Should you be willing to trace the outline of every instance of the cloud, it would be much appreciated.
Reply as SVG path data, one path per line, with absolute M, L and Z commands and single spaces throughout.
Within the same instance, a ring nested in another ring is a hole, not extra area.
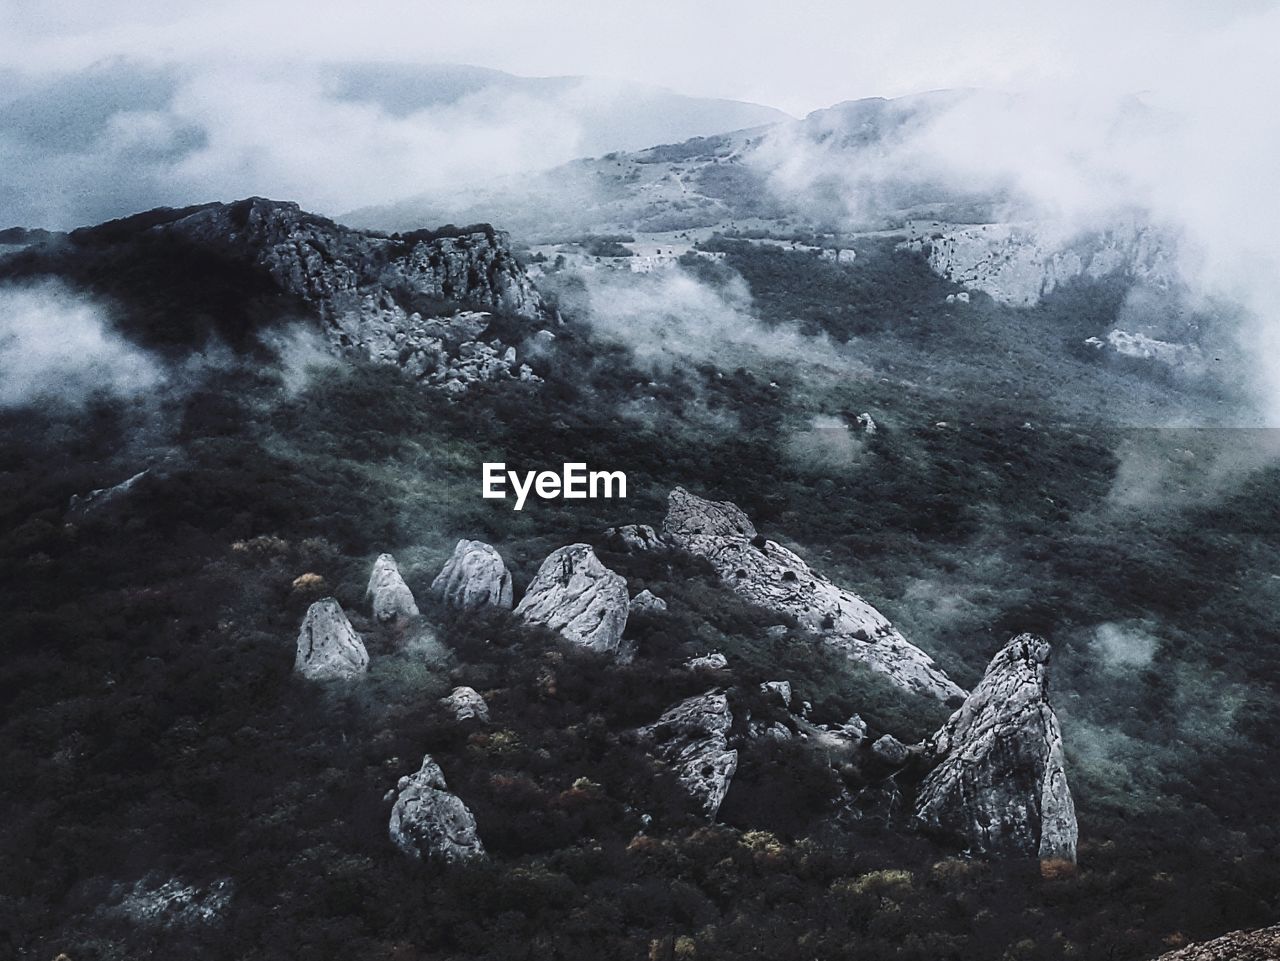
M 11 408 L 37 403 L 58 402 L 80 406 L 101 393 L 130 397 L 146 393 L 163 383 L 163 373 L 155 360 L 114 333 L 101 309 L 54 282 L 37 285 L 0 288 L 0 407 Z

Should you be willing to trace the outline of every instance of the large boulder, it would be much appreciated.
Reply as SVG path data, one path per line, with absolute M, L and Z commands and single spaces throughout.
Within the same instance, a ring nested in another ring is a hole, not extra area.
M 381 622 L 391 621 L 399 617 L 413 617 L 420 613 L 411 591 L 403 579 L 393 556 L 385 553 L 378 557 L 372 570 L 365 597 L 370 601 L 374 617 Z
M 1078 830 L 1072 797 L 1066 780 L 1060 724 L 1049 702 L 1048 673 L 1049 643 L 1027 633 L 1014 638 L 994 656 L 980 684 L 926 746 L 938 764 L 923 781 L 917 797 L 916 820 L 925 829 L 956 839 L 973 851 L 987 854 L 1038 856 L 1043 859 L 1075 860 Z
M 665 600 L 655 595 L 646 588 L 629 601 L 629 614 L 653 614 L 662 613 L 668 611 L 668 606 Z
M 514 613 L 530 624 L 542 626 L 557 632 L 570 642 L 599 653 L 614 653 L 618 651 L 628 615 L 630 602 L 625 578 L 605 567 L 588 544 L 574 544 L 556 550 L 546 558 Z
M 1238 931 L 1210 941 L 1194 944 L 1162 955 L 1155 961 L 1277 961 L 1280 957 L 1280 925 L 1250 931 Z
M 434 858 L 449 862 L 461 861 L 485 856 L 484 846 L 478 836 L 475 819 L 462 800 L 449 791 L 442 772 L 430 755 L 425 755 L 419 770 L 411 776 L 402 777 L 398 782 L 396 799 L 392 809 L 389 826 L 390 838 L 401 851 L 415 858 Z
M 653 745 L 653 754 L 671 766 L 684 787 L 701 805 L 708 818 L 714 820 L 727 793 L 738 763 L 738 752 L 728 746 L 728 734 L 733 722 L 727 695 L 722 691 L 714 690 L 705 694 L 689 698 L 670 708 L 653 724 L 641 729 L 639 733 Z
M 361 636 L 355 631 L 338 601 L 331 596 L 312 603 L 306 613 L 298 637 L 294 670 L 308 678 L 321 680 L 350 678 L 368 671 L 369 658 Z
M 780 545 L 759 535 L 748 517 L 733 503 L 708 501 L 679 488 L 672 491 L 662 533 L 669 542 L 711 564 L 723 582 L 752 603 L 778 614 L 792 616 L 806 629 L 821 636 L 827 644 L 868 665 L 908 690 L 958 704 L 966 693 L 947 676 L 928 654 L 908 642 L 878 610 L 854 593 L 838 586 L 811 570 L 800 557 Z
M 490 545 L 479 540 L 459 540 L 452 555 L 430 586 L 432 594 L 454 607 L 465 609 L 475 609 L 488 606 L 510 609 L 513 601 L 512 579 L 499 553 Z
M 487 722 L 489 718 L 488 706 L 481 695 L 470 686 L 460 686 L 453 689 L 451 693 L 440 701 L 441 705 L 451 712 L 457 721 L 463 721 L 472 719 Z

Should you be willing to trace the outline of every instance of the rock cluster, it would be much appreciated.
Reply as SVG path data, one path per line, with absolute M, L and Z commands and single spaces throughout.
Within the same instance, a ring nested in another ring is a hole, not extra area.
M 1024 634 L 1014 638 L 993 658 L 980 684 L 926 746 L 937 763 L 919 789 L 915 813 L 918 823 L 927 830 L 959 840 L 976 852 L 1001 855 L 1027 855 L 1075 861 L 1078 830 L 1072 798 L 1065 774 L 1062 739 L 1058 721 L 1049 703 L 1047 667 L 1051 648 L 1043 639 Z
M 323 680 L 352 678 L 368 670 L 369 657 L 362 639 L 352 626 L 338 601 L 330 596 L 311 604 L 304 618 L 298 637 L 295 664 L 295 671 L 310 679 Z
M 365 596 L 371 603 L 373 616 L 380 622 L 386 622 L 401 617 L 414 617 L 419 615 L 419 610 L 411 591 L 403 579 L 393 556 L 385 553 L 377 558 L 371 573 Z
M 510 610 L 513 602 L 512 578 L 498 552 L 490 545 L 480 541 L 463 539 L 458 541 L 453 553 L 431 585 L 432 594 L 456 608 L 472 610 L 488 606 Z
M 1280 958 L 1280 924 L 1263 929 L 1235 932 L 1211 941 L 1195 944 L 1162 955 L 1155 961 L 1275 961 Z
M 617 653 L 628 616 L 630 602 L 625 578 L 605 567 L 588 544 L 573 544 L 554 551 L 546 558 L 514 612 L 527 623 L 545 627 L 558 633 L 572 643 L 599 653 Z
M 514 256 L 506 235 L 482 224 L 464 231 L 418 232 L 390 237 L 352 229 L 303 211 L 295 204 L 253 198 L 231 204 L 210 204 L 152 228 L 257 264 L 286 292 L 299 298 L 319 313 L 328 339 L 335 351 L 355 351 L 371 359 L 400 366 L 415 377 L 459 391 L 478 380 L 535 378 L 528 366 L 518 364 L 514 349 L 495 339 L 482 340 L 492 316 L 457 306 L 501 311 L 533 321 L 548 317 L 539 294 Z
M 673 768 L 684 787 L 701 805 L 708 818 L 714 820 L 727 793 L 738 763 L 738 751 L 729 748 L 728 735 L 733 722 L 727 696 L 723 691 L 714 690 L 705 694 L 689 698 L 670 708 L 653 724 L 641 729 L 640 734 L 652 743 L 654 754 Z
M 776 613 L 793 616 L 806 629 L 822 636 L 826 642 L 885 675 L 904 688 L 942 700 L 959 702 L 965 694 L 923 651 L 908 642 L 882 614 L 860 597 L 813 572 L 801 558 L 775 542 L 761 537 L 745 514 L 732 503 L 704 500 L 678 487 L 670 493 L 668 513 L 663 525 L 664 538 L 685 551 L 709 561 L 724 582 L 752 603 Z
M 449 791 L 441 769 L 430 756 L 425 755 L 419 770 L 411 776 L 402 777 L 397 785 L 397 794 L 390 817 L 389 834 L 393 843 L 404 853 L 417 858 L 436 858 L 449 862 L 461 861 L 485 856 L 484 847 L 478 835 L 475 819 L 462 800 Z

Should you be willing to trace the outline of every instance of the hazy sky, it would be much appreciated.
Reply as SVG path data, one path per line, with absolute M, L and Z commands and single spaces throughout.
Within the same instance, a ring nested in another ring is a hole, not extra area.
M 470 63 L 528 75 L 585 74 L 655 82 L 689 93 L 756 100 L 799 114 L 845 99 L 963 85 L 1007 87 L 1059 82 L 1115 90 L 1148 88 L 1222 34 L 1275 29 L 1275 4 L 1258 0 L 1078 0 L 1072 3 L 1008 0 L 895 4 L 876 0 L 695 0 L 473 0 L 443 3 L 432 0 L 221 2 L 210 0 L 111 0 L 90 6 L 81 0 L 0 0 L 0 62 L 23 71 L 79 69 L 112 54 L 159 60 L 373 59 Z

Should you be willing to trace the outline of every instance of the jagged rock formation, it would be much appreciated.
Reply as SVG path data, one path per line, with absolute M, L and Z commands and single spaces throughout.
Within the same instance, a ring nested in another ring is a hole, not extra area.
M 1234 932 L 1211 941 L 1195 944 L 1161 955 L 1156 961 L 1277 961 L 1280 957 L 1280 924 L 1259 930 Z
M 488 706 L 481 695 L 472 688 L 464 685 L 453 689 L 451 693 L 439 702 L 450 711 L 458 721 L 473 719 L 487 722 L 489 718 Z
M 304 618 L 298 637 L 294 670 L 311 679 L 342 679 L 356 676 L 367 671 L 369 660 L 362 638 L 353 628 L 337 600 L 330 596 L 311 604 Z
M 925 252 L 932 270 L 948 280 L 987 293 L 995 300 L 1015 306 L 1032 306 L 1063 283 L 1082 276 L 1097 279 L 1115 272 L 1154 285 L 1168 285 L 1176 276 L 1176 264 L 1169 239 L 1153 228 L 1136 223 L 1121 223 L 1096 234 L 1062 237 L 1048 226 L 1034 223 L 961 225 L 914 222 L 904 248 Z
M 980 684 L 926 746 L 938 763 L 920 786 L 915 812 L 918 823 L 926 829 L 962 841 L 976 852 L 1001 855 L 1037 855 L 1043 859 L 1075 860 L 1078 830 L 1072 797 L 1066 779 L 1060 725 L 1049 703 L 1047 668 L 1051 647 L 1042 639 L 1026 634 L 1014 638 L 993 658 Z
M 648 525 L 629 524 L 607 529 L 604 533 L 607 546 L 612 549 L 628 553 L 637 553 L 660 549 L 665 546 L 653 528 Z
M 450 863 L 485 856 L 484 847 L 478 835 L 475 819 L 462 800 L 449 791 L 441 769 L 429 755 L 425 755 L 420 769 L 411 776 L 402 777 L 397 784 L 397 795 L 390 817 L 389 832 L 392 842 L 403 852 L 416 858 L 438 858 Z
M 399 617 L 414 617 L 420 614 L 412 593 L 400 574 L 393 555 L 384 553 L 378 557 L 372 570 L 365 597 L 371 602 L 373 616 L 383 623 Z
M 374 360 L 400 366 L 414 376 L 457 391 L 473 380 L 532 379 L 529 367 L 518 364 L 514 349 L 496 340 L 481 340 L 491 315 L 458 307 L 498 310 L 534 321 L 547 317 L 541 297 L 512 253 L 506 235 L 486 225 L 438 232 L 422 231 L 390 236 L 348 228 L 302 210 L 295 204 L 252 198 L 230 204 L 212 204 L 174 213 L 174 218 L 150 228 L 254 263 L 266 271 L 281 289 L 301 299 L 319 313 L 328 340 L 336 351 L 356 351 Z
M 640 730 L 641 735 L 653 743 L 653 753 L 673 768 L 682 784 L 701 804 L 710 821 L 715 819 L 737 768 L 738 752 L 729 748 L 727 736 L 733 722 L 727 695 L 722 691 L 714 690 L 705 694 L 689 698 L 666 711 L 655 723 Z
M 510 609 L 513 602 L 512 578 L 500 555 L 491 545 L 479 541 L 462 539 L 458 541 L 452 555 L 430 586 L 432 594 L 454 607 L 471 610 L 487 606 Z
M 681 548 L 710 562 L 723 581 L 748 600 L 775 613 L 793 615 L 803 627 L 822 636 L 826 642 L 885 675 L 902 687 L 946 701 L 963 698 L 965 692 L 945 675 L 929 656 L 909 642 L 879 612 L 859 596 L 837 586 L 813 571 L 795 553 L 759 535 L 746 515 L 732 503 L 704 500 L 678 487 L 670 493 L 668 513 L 663 526 L 663 537 Z
M 666 601 L 646 589 L 637 594 L 629 603 L 629 613 L 659 613 L 667 611 L 668 607 Z
M 514 613 L 528 623 L 542 626 L 559 633 L 570 642 L 600 653 L 614 653 L 618 651 L 629 610 L 629 598 L 625 578 L 602 565 L 589 544 L 574 544 L 556 550 L 544 561 Z
M 145 469 L 118 484 L 111 487 L 93 490 L 83 495 L 72 495 L 68 504 L 68 510 L 70 514 L 82 516 L 113 502 L 127 495 L 138 482 L 149 473 L 149 469 Z

